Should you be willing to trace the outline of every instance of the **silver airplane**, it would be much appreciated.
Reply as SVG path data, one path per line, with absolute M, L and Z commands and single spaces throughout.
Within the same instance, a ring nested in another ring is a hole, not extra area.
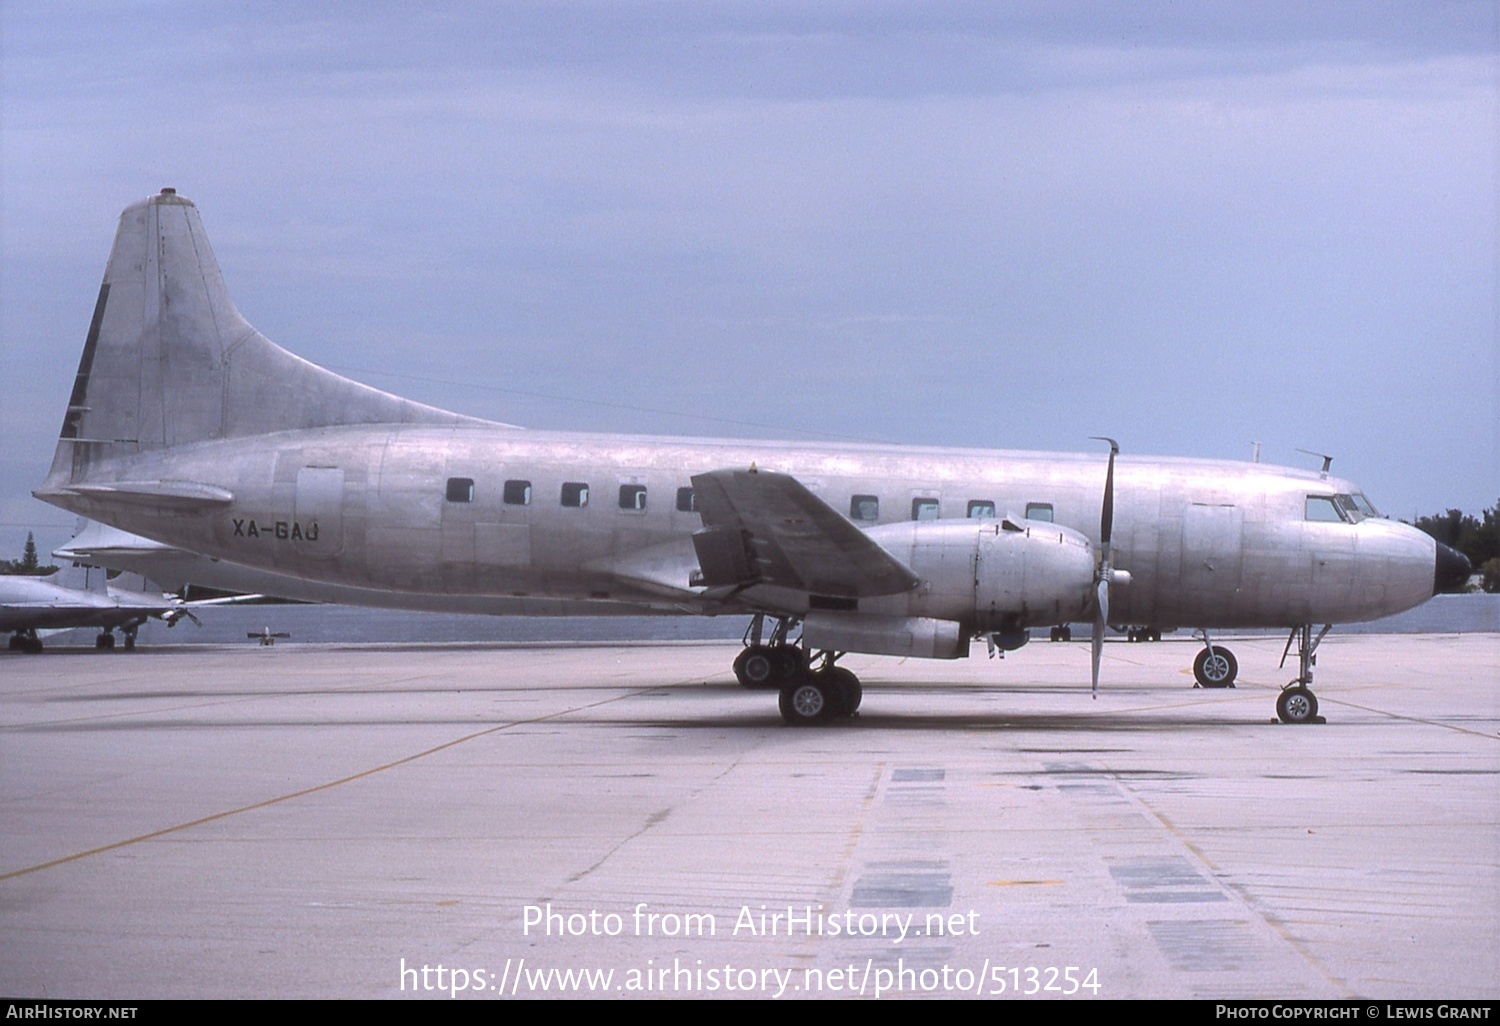
M 1355 484 L 1318 471 L 1222 461 L 1120 456 L 1114 442 L 1093 455 L 535 432 L 428 407 L 343 378 L 280 349 L 248 324 L 231 301 L 194 204 L 167 189 L 124 210 L 89 328 L 52 467 L 35 496 L 90 518 L 222 562 L 422 609 L 486 607 L 497 612 L 560 604 L 579 611 L 640 611 L 752 617 L 734 671 L 746 686 L 776 688 L 784 720 L 801 725 L 852 715 L 863 701 L 860 680 L 837 660 L 847 653 L 963 658 L 977 637 L 1008 651 L 1024 644 L 1032 628 L 1092 624 L 1092 684 L 1097 694 L 1102 638 L 1113 623 L 1196 629 L 1205 639 L 1193 670 L 1203 686 L 1232 685 L 1237 662 L 1209 633 L 1228 628 L 1287 628 L 1300 670 L 1276 701 L 1284 722 L 1315 722 L 1314 653 L 1330 625 L 1378 618 L 1410 608 L 1468 577 L 1468 560 L 1414 528 L 1381 517 Z
M 93 627 L 100 628 L 95 647 L 113 649 L 116 643 L 115 630 L 121 630 L 126 651 L 134 648 L 139 627 L 154 616 L 173 626 L 183 616 L 193 617 L 181 601 L 164 594 L 142 578 L 126 574 L 109 583 L 105 571 L 67 566 L 45 577 L 0 575 L 0 632 L 10 632 L 9 650 L 35 653 L 43 650 L 40 631 Z

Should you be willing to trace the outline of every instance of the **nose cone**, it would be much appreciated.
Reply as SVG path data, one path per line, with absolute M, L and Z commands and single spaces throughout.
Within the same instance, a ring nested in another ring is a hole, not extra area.
M 1433 594 L 1450 593 L 1460 591 L 1467 582 L 1472 572 L 1471 562 L 1462 553 L 1442 543 L 1437 543 L 1434 574 Z

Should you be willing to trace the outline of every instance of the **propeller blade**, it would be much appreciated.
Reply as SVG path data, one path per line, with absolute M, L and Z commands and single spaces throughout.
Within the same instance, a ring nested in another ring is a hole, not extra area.
M 1108 594 L 1109 586 L 1107 580 L 1100 580 L 1097 585 L 1096 600 L 1096 611 L 1091 640 L 1092 672 L 1092 698 L 1097 699 L 1103 641 L 1108 621 Z
M 1100 534 L 1102 551 L 1107 561 L 1109 554 L 1109 548 L 1112 535 L 1113 510 L 1114 506 L 1114 484 L 1113 479 L 1115 458 L 1120 450 L 1118 444 L 1115 440 L 1102 436 L 1093 436 L 1093 440 L 1099 440 L 1109 442 L 1110 450 L 1104 494 L 1101 511 Z
M 1097 699 L 1103 641 L 1108 622 L 1110 585 L 1113 575 L 1111 546 L 1114 503 L 1114 463 L 1119 451 L 1119 445 L 1114 439 L 1094 435 L 1092 439 L 1108 442 L 1110 447 L 1105 486 L 1101 508 L 1100 535 L 1100 561 L 1096 579 L 1096 612 L 1091 641 L 1092 654 L 1092 698 Z

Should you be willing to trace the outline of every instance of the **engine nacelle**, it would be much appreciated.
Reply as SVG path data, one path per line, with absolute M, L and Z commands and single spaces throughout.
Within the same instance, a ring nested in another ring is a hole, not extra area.
M 1007 517 L 994 519 L 909 522 L 872 528 L 867 534 L 922 579 L 918 588 L 903 597 L 906 615 L 960 621 L 975 633 L 1063 624 L 1088 618 L 1094 600 L 1095 558 L 1091 541 L 1077 531 L 1048 522 Z M 874 611 L 875 602 L 860 603 Z

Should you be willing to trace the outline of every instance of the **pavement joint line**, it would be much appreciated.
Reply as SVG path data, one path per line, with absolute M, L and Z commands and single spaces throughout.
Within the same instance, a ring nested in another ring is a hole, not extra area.
M 1209 871 L 1209 877 L 1220 889 L 1229 891 L 1244 909 L 1264 923 L 1309 965 L 1331 985 L 1342 990 L 1347 998 L 1357 996 L 1345 980 L 1335 977 L 1307 946 L 1297 940 L 1282 919 L 1265 911 L 1253 897 L 1226 877 L 1223 870 L 1198 846 L 1191 841 L 1165 814 L 1160 812 L 1129 785 L 1125 778 L 1112 768 L 1101 771 L 1152 820 L 1158 823 L 1200 865 Z

